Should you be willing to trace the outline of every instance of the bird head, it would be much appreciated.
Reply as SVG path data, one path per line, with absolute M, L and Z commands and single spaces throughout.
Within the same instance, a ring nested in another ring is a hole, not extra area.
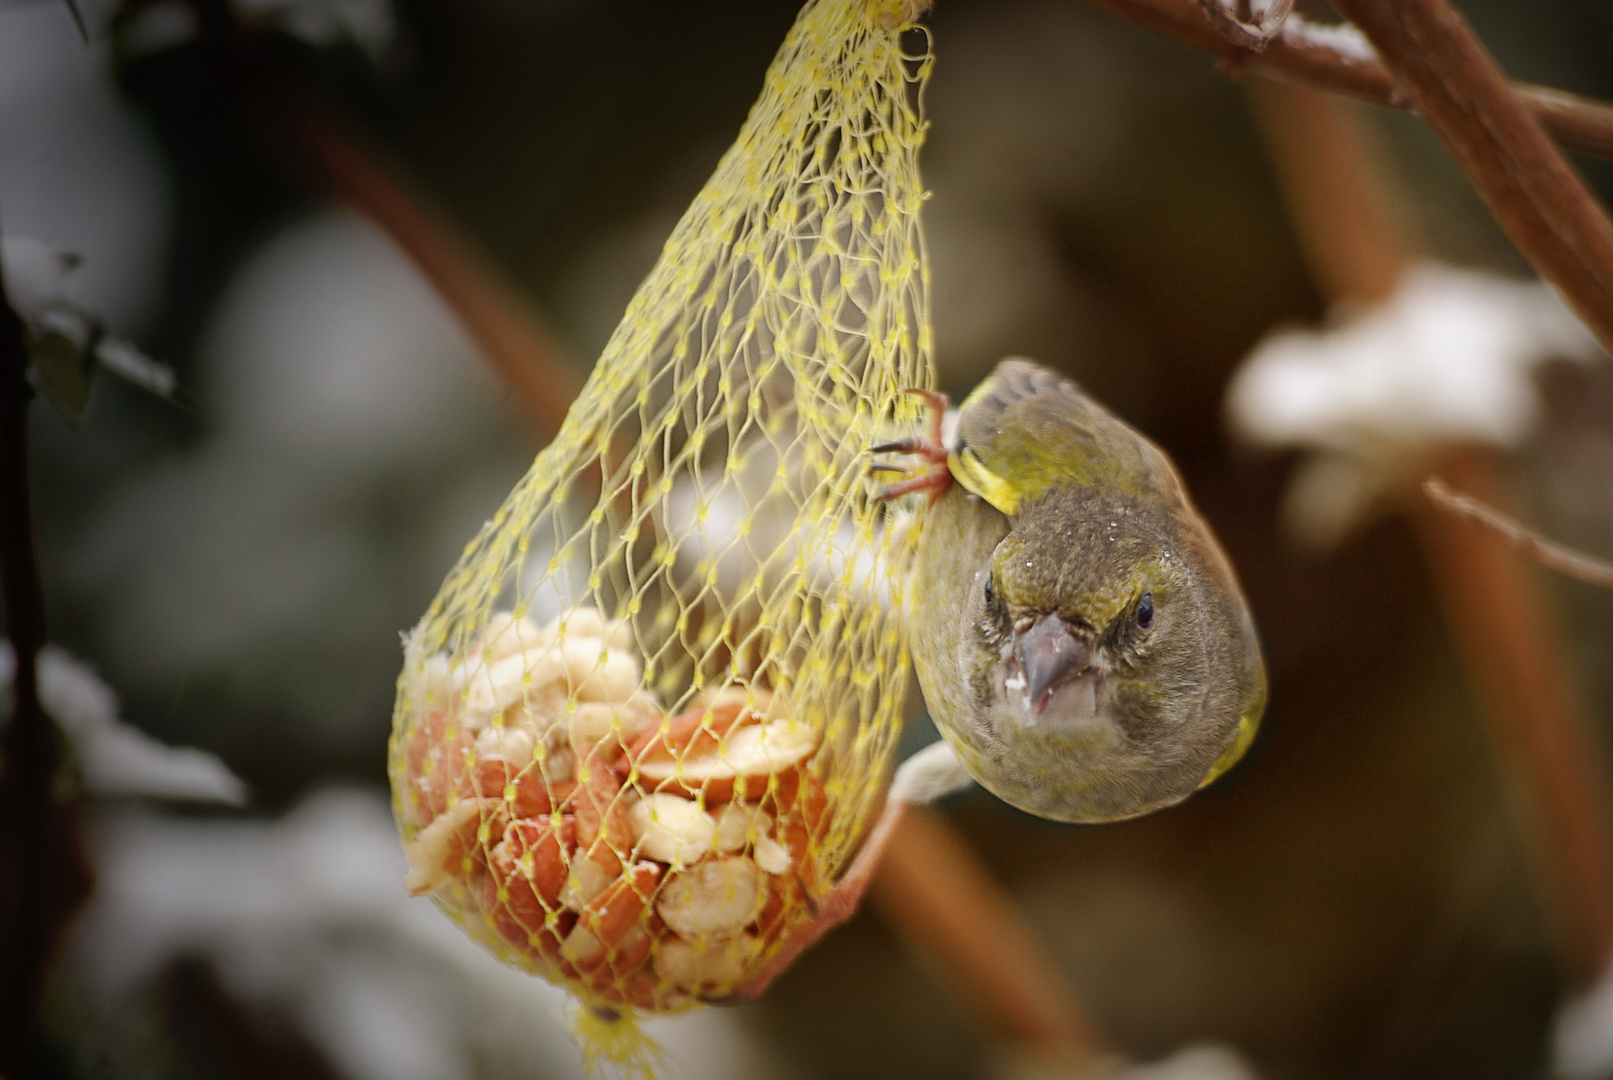
M 1070 492 L 1054 494 L 1022 515 L 996 546 L 973 604 L 976 715 L 990 729 L 989 741 L 1063 789 L 1064 817 L 1074 820 L 1106 820 L 1138 814 L 1178 801 L 1234 763 L 1247 745 L 1263 699 L 1263 678 L 1253 630 L 1220 551 L 1201 542 L 1202 529 L 1183 529 L 1184 516 L 1152 503 Z

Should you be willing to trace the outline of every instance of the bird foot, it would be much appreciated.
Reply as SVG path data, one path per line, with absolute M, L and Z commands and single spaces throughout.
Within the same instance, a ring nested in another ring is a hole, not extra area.
M 911 466 L 876 462 L 870 466 L 870 473 L 893 472 L 905 474 L 908 478 L 886 486 L 879 491 L 877 498 L 886 501 L 919 491 L 929 491 L 932 504 L 943 493 L 953 480 L 948 464 L 948 452 L 942 439 L 942 420 L 951 403 L 944 393 L 910 387 L 907 392 L 924 398 L 928 407 L 924 434 L 900 439 L 871 448 L 874 454 L 895 453 L 918 459 L 923 464 L 916 470 Z

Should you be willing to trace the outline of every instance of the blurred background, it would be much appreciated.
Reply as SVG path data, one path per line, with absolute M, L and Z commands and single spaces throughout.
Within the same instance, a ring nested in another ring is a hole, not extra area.
M 52 1070 L 62 1077 L 526 1077 L 579 1075 L 560 995 L 485 958 L 424 900 L 405 901 L 383 765 L 400 645 L 460 550 L 545 441 L 416 263 L 309 158 L 327 122 L 439 207 L 547 322 L 560 370 L 580 382 L 676 219 L 734 136 L 797 9 L 793 0 L 129 0 L 63 2 L 0 0 L 0 231 L 79 258 L 64 287 L 111 332 L 177 373 L 173 399 L 103 376 L 76 421 L 42 401 L 31 410 L 38 539 L 51 640 L 68 653 L 64 692 L 111 688 L 122 720 L 155 739 L 216 754 L 249 792 L 235 809 L 109 795 L 94 799 L 84 825 L 97 886 L 53 972 L 46 1006 Z M 1242 446 L 1229 431 L 1222 398 L 1234 370 L 1273 329 L 1322 324 L 1328 308 L 1292 227 L 1247 91 L 1202 55 L 1072 0 L 938 0 L 923 168 L 940 383 L 961 395 L 1003 355 L 1028 354 L 1066 371 L 1171 452 L 1242 574 L 1267 647 L 1272 706 L 1252 753 L 1231 775 L 1180 807 L 1120 826 L 1062 827 L 1023 816 L 977 790 L 942 809 L 1011 896 L 1111 1047 L 1144 1062 L 1205 1041 L 1235 1048 L 1258 1075 L 1276 1078 L 1529 1077 L 1550 1075 L 1554 1019 L 1568 985 L 1528 845 L 1409 520 L 1393 512 L 1362 516 L 1326 550 L 1293 542 L 1280 524 L 1295 453 Z M 1025 1075 L 872 910 L 807 954 L 760 1003 L 654 1024 L 676 1076 L 949 1078 Z M 1510 505 L 1553 537 L 1613 554 L 1613 376 L 1604 362 L 1540 365 L 1541 418 L 1501 461 Z M 1408 246 L 1459 266 L 1530 276 L 1435 137 L 1415 118 L 1353 106 L 1396 181 Z M 1601 0 L 1463 0 L 1460 7 L 1512 77 L 1613 98 L 1613 8 Z M 1539 574 L 1600 739 L 1613 727 L 1613 596 Z M 1606 200 L 1613 168 L 1575 160 Z M 934 738 L 920 711 L 905 746 Z

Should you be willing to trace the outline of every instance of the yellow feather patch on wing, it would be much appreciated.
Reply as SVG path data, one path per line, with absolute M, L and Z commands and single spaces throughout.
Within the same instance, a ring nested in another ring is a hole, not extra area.
M 1012 516 L 1017 512 L 1022 492 L 1009 480 L 991 471 L 969 447 L 960 452 L 949 453 L 948 465 L 955 479 L 965 488 L 1005 515 Z
M 1234 740 L 1217 760 L 1197 787 L 1201 790 L 1217 779 L 1239 761 L 1251 744 L 1258 728 L 1258 712 L 1244 714 L 1239 722 Z

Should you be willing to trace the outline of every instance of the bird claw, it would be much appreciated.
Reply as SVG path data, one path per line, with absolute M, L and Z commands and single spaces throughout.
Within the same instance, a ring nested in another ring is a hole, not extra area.
M 918 475 L 909 479 L 885 486 L 876 493 L 876 497 L 883 502 L 921 491 L 929 491 L 932 504 L 948 488 L 953 480 L 950 471 L 944 463 L 930 466 Z
M 895 453 L 920 459 L 924 464 L 917 472 L 908 466 L 877 462 L 870 465 L 869 473 L 890 472 L 907 474 L 910 478 L 882 487 L 876 497 L 883 502 L 919 491 L 929 491 L 931 503 L 943 493 L 953 480 L 948 464 L 948 452 L 942 440 L 942 420 L 951 403 L 945 394 L 920 388 L 909 388 L 906 392 L 923 397 L 929 409 L 923 434 L 910 436 L 872 447 L 871 452 L 876 454 Z

